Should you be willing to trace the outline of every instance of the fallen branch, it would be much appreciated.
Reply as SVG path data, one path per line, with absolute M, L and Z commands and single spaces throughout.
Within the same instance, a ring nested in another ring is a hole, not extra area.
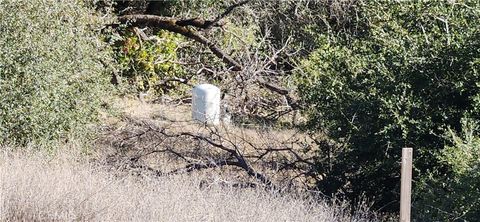
M 235 161 L 223 161 L 213 165 L 207 164 L 202 166 L 200 165 L 192 165 L 199 169 L 203 169 L 207 168 L 216 167 L 219 165 L 224 166 L 234 166 L 238 167 L 242 169 L 250 176 L 255 178 L 261 182 L 269 189 L 276 189 L 272 181 L 264 175 L 254 170 L 247 162 L 241 153 L 235 148 L 229 148 L 221 143 L 216 142 L 204 136 L 195 134 L 188 132 L 184 132 L 176 134 L 169 134 L 164 131 L 166 130 L 157 130 L 155 131 L 167 137 L 176 137 L 187 136 L 194 139 L 201 140 L 206 142 L 212 146 L 218 148 L 231 154 Z
M 215 128 L 203 128 L 199 131 L 180 130 L 170 123 L 160 126 L 156 122 L 127 118 L 131 126 L 136 128 L 124 128 L 121 133 L 115 135 L 117 142 L 112 144 L 118 147 L 116 156 L 122 161 L 118 162 L 120 167 L 129 167 L 147 171 L 158 176 L 162 176 L 187 173 L 211 169 L 230 170 L 238 170 L 252 179 L 244 180 L 252 182 L 266 189 L 281 190 L 285 189 L 283 182 L 287 182 L 293 186 L 293 180 L 299 183 L 304 179 L 316 179 L 317 161 L 324 161 L 303 152 L 303 142 L 294 135 L 284 141 L 273 141 L 267 138 L 263 141 L 251 138 L 243 133 L 231 131 L 225 131 Z M 176 164 L 172 166 L 167 165 L 157 168 L 149 166 L 150 160 L 162 157 L 156 155 L 166 156 Z M 291 176 L 294 175 L 305 175 L 305 178 L 296 179 Z M 285 177 L 282 182 L 277 179 Z

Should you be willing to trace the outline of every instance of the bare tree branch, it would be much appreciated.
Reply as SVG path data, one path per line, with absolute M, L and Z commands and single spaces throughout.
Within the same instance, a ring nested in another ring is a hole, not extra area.
M 120 132 L 115 134 L 113 138 L 108 139 L 108 141 L 119 141 L 112 143 L 117 149 L 120 167 L 130 167 L 134 169 L 145 170 L 159 176 L 171 175 L 218 168 L 224 170 L 239 170 L 265 188 L 274 190 L 298 188 L 308 180 L 321 180 L 315 172 L 318 168 L 317 161 L 324 161 L 309 153 L 305 153 L 312 148 L 306 148 L 309 144 L 304 143 L 307 138 L 295 133 L 289 137 L 280 140 L 273 138 L 266 138 L 260 135 L 268 135 L 258 131 L 259 135 L 251 131 L 241 132 L 229 130 L 225 131 L 219 128 L 201 127 L 193 130 L 183 129 L 184 123 L 170 122 L 160 126 L 158 122 L 127 118 L 133 128 L 119 128 Z M 148 156 L 155 154 L 166 156 L 173 164 L 155 167 L 151 166 L 160 156 Z
M 196 139 L 204 141 L 213 146 L 229 153 L 234 157 L 236 161 L 222 161 L 215 164 L 209 164 L 199 165 L 197 164 L 189 165 L 191 169 L 202 169 L 215 167 L 220 166 L 235 166 L 240 168 L 244 170 L 250 176 L 255 178 L 264 184 L 267 188 L 272 189 L 276 189 L 272 181 L 264 175 L 258 172 L 251 167 L 247 162 L 241 153 L 236 149 L 229 148 L 222 144 L 214 141 L 204 136 L 195 134 L 188 132 L 183 132 L 176 134 L 169 134 L 163 130 L 156 130 L 156 132 L 160 133 L 165 136 L 170 137 L 176 137 L 187 136 Z
M 206 27 L 206 28 L 210 28 L 211 26 L 216 24 L 225 17 L 229 14 L 236 8 L 246 4 L 250 1 L 249 0 L 246 0 L 239 2 L 230 6 L 221 14 L 214 19 L 211 23 L 211 24 Z

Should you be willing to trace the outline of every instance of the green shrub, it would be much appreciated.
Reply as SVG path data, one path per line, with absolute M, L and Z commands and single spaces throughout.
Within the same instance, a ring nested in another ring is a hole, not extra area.
M 61 0 L 57 1 L 38 0 L 30 1 L 0 0 L 0 143 L 13 143 L 19 145 L 57 140 L 71 133 L 81 132 L 85 125 L 96 119 L 99 109 L 108 86 L 108 67 L 111 62 L 111 56 L 108 48 L 101 38 L 101 32 L 106 16 L 96 14 L 92 8 L 82 1 Z
M 462 132 L 459 134 L 451 130 L 448 131 L 447 138 L 452 144 L 443 149 L 438 156 L 438 160 L 448 166 L 449 171 L 443 174 L 432 174 L 420 181 L 418 186 L 419 194 L 414 203 L 414 211 L 421 221 L 476 221 L 480 216 L 480 139 L 478 122 L 465 118 L 462 122 Z
M 171 87 L 165 87 L 165 84 L 162 84 L 165 79 L 176 77 L 180 78 L 185 77 L 186 73 L 178 62 L 177 48 L 183 39 L 180 35 L 165 31 L 160 31 L 155 35 L 150 36 L 150 40 L 141 39 L 133 31 L 129 30 L 121 30 L 122 35 L 116 43 L 117 58 L 122 68 L 121 77 L 125 78 L 135 91 L 142 92 L 150 92 L 154 94 L 160 94 L 167 93 L 169 88 L 181 92 L 187 90 L 181 83 L 169 82 Z
M 308 108 L 309 129 L 324 130 L 332 139 L 347 143 L 348 149 L 338 157 L 330 169 L 318 169 L 327 175 L 319 184 L 319 189 L 327 193 L 340 191 L 352 198 L 364 193 L 375 198 L 378 208 L 396 210 L 399 198 L 399 162 L 402 147 L 413 147 L 415 151 L 415 179 L 426 177 L 429 173 L 442 174 L 449 168 L 434 156 L 449 142 L 442 136 L 448 127 L 460 132 L 462 117 L 479 118 L 480 72 L 480 4 L 476 2 L 410 1 L 392 2 L 358 1 L 350 29 L 320 33 L 317 37 L 317 49 L 303 62 L 304 72 L 298 74 L 299 91 Z

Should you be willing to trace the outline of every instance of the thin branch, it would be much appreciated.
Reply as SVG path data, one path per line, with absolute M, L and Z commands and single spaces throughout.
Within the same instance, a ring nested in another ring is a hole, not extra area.
M 181 173 L 186 173 L 191 172 L 195 170 L 200 170 L 214 168 L 225 166 L 236 166 L 237 164 L 236 162 L 232 161 L 228 161 L 224 160 L 226 161 L 210 162 L 206 164 L 199 163 L 195 163 L 189 164 L 183 168 L 174 170 L 167 173 L 167 175 L 169 175 Z
M 225 17 L 229 14 L 236 8 L 244 5 L 248 3 L 249 1 L 250 0 L 246 0 L 239 2 L 230 6 L 221 14 L 214 19 L 206 28 L 209 28 L 214 25 L 218 23 Z
M 281 95 L 287 95 L 289 94 L 289 90 L 285 89 L 282 88 L 273 84 L 262 80 L 258 80 L 258 84 L 263 87 L 269 89 L 269 90 L 277 93 Z
M 272 181 L 264 175 L 254 170 L 247 162 L 244 158 L 242 154 L 239 153 L 237 149 L 232 149 L 227 147 L 220 143 L 218 143 L 206 137 L 201 135 L 197 135 L 189 132 L 183 132 L 173 135 L 166 133 L 164 129 L 160 130 L 155 130 L 165 136 L 170 137 L 188 136 L 189 137 L 207 142 L 209 144 L 214 147 L 218 148 L 231 154 L 237 161 L 229 161 L 219 162 L 220 165 L 236 166 L 244 170 L 250 176 L 255 178 L 264 184 L 267 188 L 272 189 L 276 189 Z M 206 167 L 212 168 L 215 165 L 211 165 L 207 164 L 202 167 L 201 165 L 191 165 L 191 167 L 202 169 Z
M 170 82 L 177 82 L 187 85 L 191 87 L 193 87 L 193 85 L 189 83 L 189 79 L 174 77 L 170 78 L 167 78 L 162 80 L 160 83 L 156 84 L 157 85 L 159 86 L 166 85 Z
M 180 20 L 176 21 L 176 25 L 183 26 L 192 26 L 203 29 L 207 29 L 213 27 L 213 26 L 220 27 L 224 25 L 217 22 L 215 23 L 212 21 L 206 20 L 199 18 L 191 18 L 193 19 L 188 19 Z

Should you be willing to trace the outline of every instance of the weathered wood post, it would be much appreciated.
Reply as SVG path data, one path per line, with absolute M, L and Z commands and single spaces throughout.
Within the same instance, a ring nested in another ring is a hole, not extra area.
M 400 214 L 400 222 L 410 222 L 411 218 L 411 199 L 412 177 L 412 171 L 413 149 L 411 148 L 403 148 L 402 151 L 401 175 L 401 181 Z

